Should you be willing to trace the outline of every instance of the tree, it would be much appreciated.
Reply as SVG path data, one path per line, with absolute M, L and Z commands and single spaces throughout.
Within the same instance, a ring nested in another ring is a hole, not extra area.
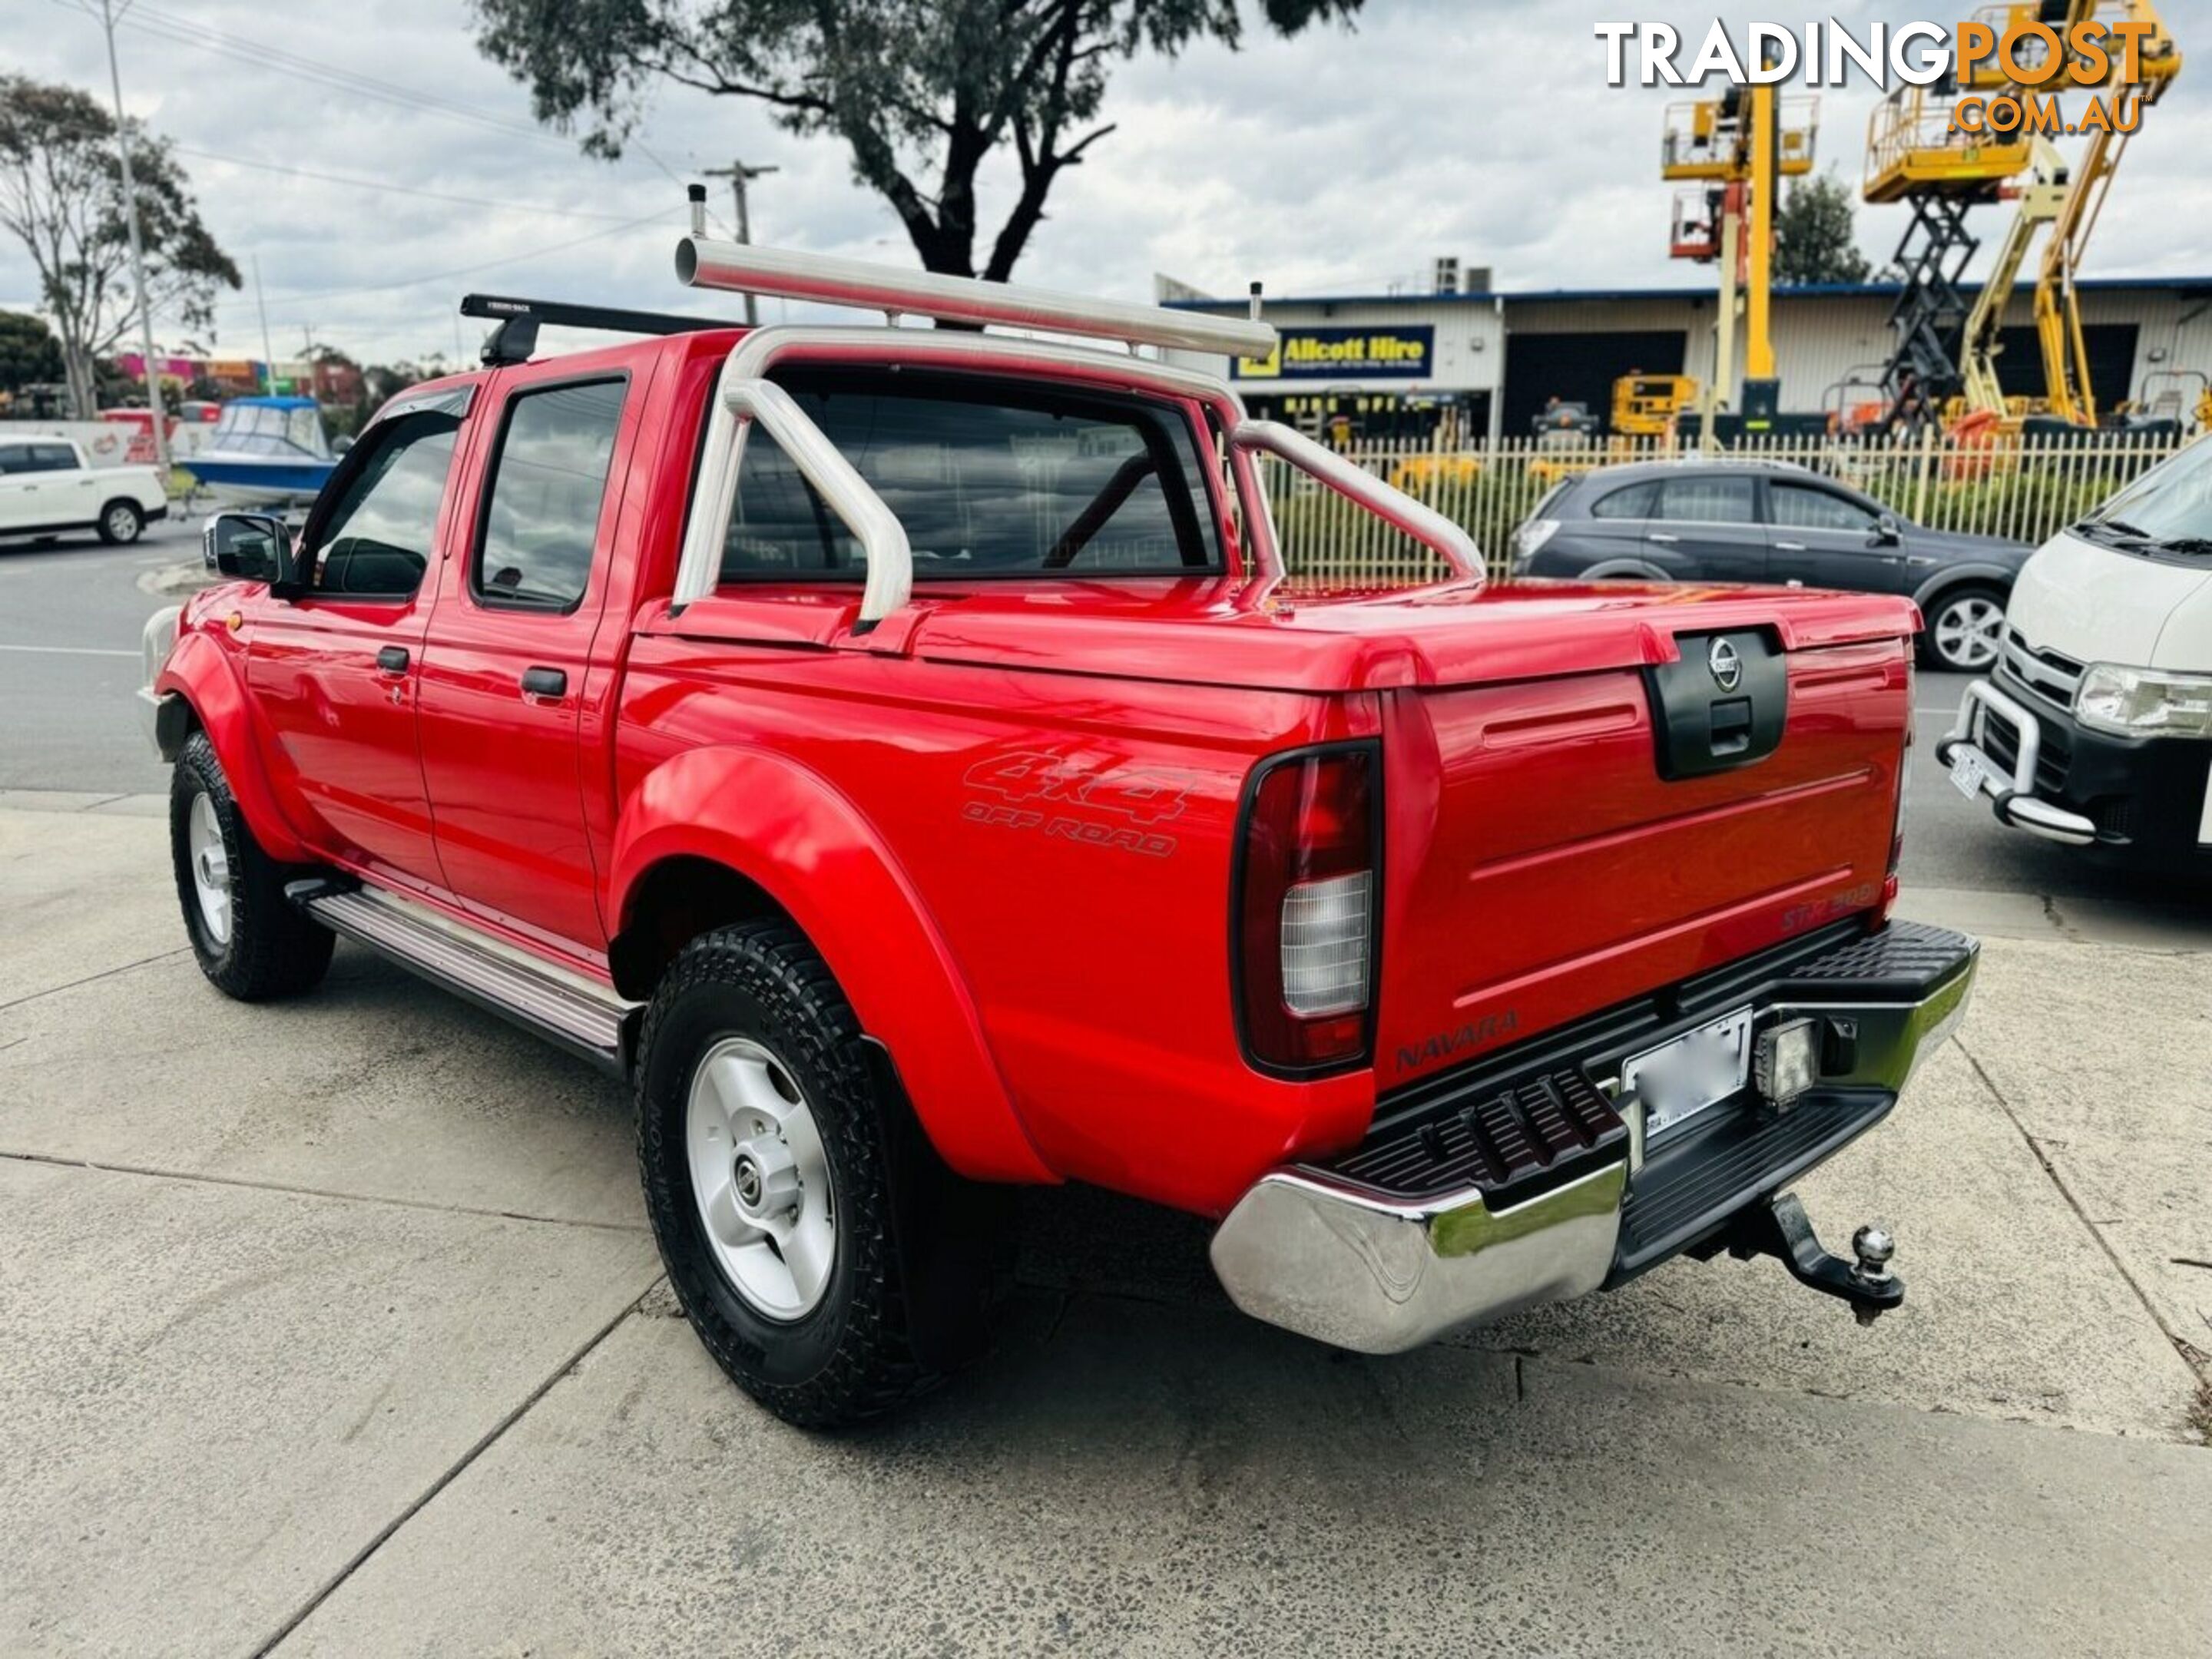
M 114 115 L 94 98 L 76 88 L 6 76 L 0 78 L 0 223 L 28 249 L 60 343 L 71 396 L 82 416 L 95 409 L 95 361 L 113 350 L 137 314 Z M 241 287 L 239 271 L 202 221 L 185 176 L 166 140 L 151 137 L 134 120 L 131 126 L 134 176 L 143 238 L 149 305 L 175 315 L 187 326 L 210 326 L 217 289 Z
M 474 0 L 479 50 L 530 88 L 537 118 L 565 131 L 586 116 L 586 152 L 614 158 L 641 120 L 654 85 L 663 81 L 766 104 L 793 134 L 836 136 L 848 146 L 856 180 L 881 194 L 896 212 L 927 270 L 977 275 L 978 176 L 992 153 L 1011 144 L 1018 168 L 1015 197 L 993 237 L 980 274 L 1005 281 L 1041 220 L 1054 182 L 1114 129 L 1097 122 L 1112 63 L 1146 49 L 1172 56 L 1201 39 L 1238 45 L 1243 31 L 1238 0 Z M 1322 18 L 1350 18 L 1363 0 L 1260 0 L 1267 25 L 1288 35 Z
M 1856 244 L 1855 207 L 1849 187 L 1832 171 L 1790 185 L 1776 216 L 1773 279 L 1778 284 L 1797 286 L 1820 283 L 1865 282 L 1873 267 Z
M 54 382 L 64 376 L 61 347 L 49 327 L 40 319 L 27 313 L 0 312 L 0 391 L 16 394 L 30 385 Z

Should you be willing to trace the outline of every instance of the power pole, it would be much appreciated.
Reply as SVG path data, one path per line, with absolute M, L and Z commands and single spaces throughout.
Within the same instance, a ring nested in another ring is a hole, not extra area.
M 740 161 L 735 161 L 728 169 L 706 169 L 705 176 L 712 178 L 728 177 L 732 182 L 737 228 L 737 240 L 742 245 L 750 245 L 747 185 L 750 180 L 781 171 L 777 166 L 749 167 Z M 757 300 L 750 292 L 744 295 L 746 325 L 750 327 L 757 325 Z
M 266 394 L 275 392 L 275 363 L 265 304 L 265 292 L 263 287 L 257 254 L 252 256 L 252 265 L 261 328 L 264 337 L 264 362 L 262 391 Z
M 117 124 L 118 144 L 136 298 L 141 320 L 143 366 L 158 470 L 166 481 L 170 462 L 158 368 L 155 360 L 150 311 L 145 278 L 142 235 L 127 121 L 120 90 L 119 69 L 115 40 L 116 7 L 113 0 L 98 0 L 106 40 Z M 133 0 L 125 0 L 122 9 L 126 14 Z M 97 414 L 96 410 L 82 411 L 87 419 Z

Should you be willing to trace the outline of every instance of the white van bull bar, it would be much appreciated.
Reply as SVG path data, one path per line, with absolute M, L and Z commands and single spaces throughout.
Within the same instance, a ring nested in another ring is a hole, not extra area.
M 2087 846 L 2097 840 L 2096 824 L 2087 817 L 2038 797 L 2034 788 L 2042 743 L 2042 726 L 2033 712 L 1984 679 L 1968 684 L 1952 730 L 1936 745 L 1936 757 L 1962 790 L 1990 797 L 1994 815 L 2004 824 L 2069 846 Z M 2009 773 L 1979 744 L 1984 722 L 1992 718 L 2004 721 L 2016 734 L 2016 754 Z

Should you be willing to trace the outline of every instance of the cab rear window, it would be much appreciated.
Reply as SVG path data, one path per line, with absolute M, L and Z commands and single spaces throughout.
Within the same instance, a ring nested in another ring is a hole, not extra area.
M 898 517 L 908 534 L 916 580 L 1051 576 L 1121 576 L 1220 571 L 1224 565 L 1188 420 L 1173 406 L 969 377 L 846 373 L 780 376 L 787 391 Z M 748 434 L 720 571 L 721 582 L 857 578 L 866 573 L 866 552 L 769 435 L 757 426 Z

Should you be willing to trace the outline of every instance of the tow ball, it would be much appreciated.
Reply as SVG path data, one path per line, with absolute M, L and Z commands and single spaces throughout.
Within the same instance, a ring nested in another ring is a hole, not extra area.
M 1800 1284 L 1850 1304 L 1860 1325 L 1868 1325 L 1904 1300 L 1905 1283 L 1889 1269 L 1896 1249 L 1893 1236 L 1878 1224 L 1859 1227 L 1851 1240 L 1855 1261 L 1849 1261 L 1824 1249 L 1803 1207 L 1794 1194 L 1785 1193 L 1743 1211 L 1724 1240 L 1729 1254 L 1738 1261 L 1765 1254 L 1778 1258 Z

